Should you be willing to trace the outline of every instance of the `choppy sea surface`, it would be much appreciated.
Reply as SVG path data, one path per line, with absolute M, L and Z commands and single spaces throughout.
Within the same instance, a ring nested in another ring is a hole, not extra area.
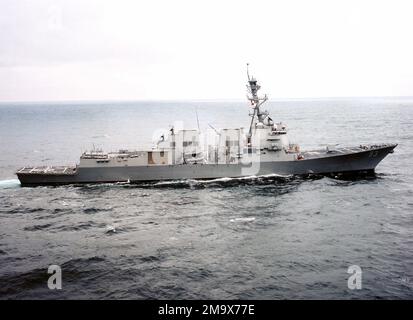
M 197 128 L 195 109 L 198 113 L 201 129 L 248 126 L 248 108 L 244 102 L 128 102 L 0 104 L 0 299 L 274 299 L 413 299 L 413 98 L 365 98 L 357 99 L 290 100 L 269 102 L 267 107 L 275 121 L 283 120 L 288 126 L 291 140 L 300 144 L 303 149 L 322 147 L 327 144 L 356 145 L 367 143 L 396 142 L 399 146 L 377 168 L 377 177 L 343 181 L 325 177 L 302 179 L 290 177 L 251 177 L 243 179 L 221 179 L 209 181 L 175 181 L 140 185 L 120 184 L 25 188 L 21 188 L 13 172 L 24 165 L 75 164 L 83 150 L 98 147 L 109 150 L 150 146 L 155 132 L 181 120 L 186 128 Z M 50 290 L 47 285 L 49 265 L 59 265 L 62 270 L 62 290 Z M 348 267 L 358 265 L 362 271 L 362 289 L 353 291 L 348 288 Z

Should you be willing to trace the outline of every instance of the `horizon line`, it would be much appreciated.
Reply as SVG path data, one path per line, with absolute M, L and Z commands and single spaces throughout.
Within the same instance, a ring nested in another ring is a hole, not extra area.
M 82 99 L 54 100 L 6 100 L 0 101 L 0 104 L 37 104 L 46 103 L 50 104 L 55 103 L 59 104 L 60 103 L 97 103 L 128 102 L 158 102 L 162 103 L 169 102 L 249 102 L 245 100 L 238 98 L 222 98 L 218 99 L 208 98 L 196 98 L 192 99 L 106 99 L 102 100 L 98 99 L 88 99 L 80 100 Z M 268 99 L 268 102 L 284 101 L 305 100 L 309 101 L 314 100 L 337 100 L 360 99 L 391 99 L 389 98 L 398 99 L 413 99 L 413 96 L 407 95 L 396 96 L 387 95 L 383 96 L 343 96 L 309 97 L 302 97 L 296 98 L 282 97 L 278 98 Z

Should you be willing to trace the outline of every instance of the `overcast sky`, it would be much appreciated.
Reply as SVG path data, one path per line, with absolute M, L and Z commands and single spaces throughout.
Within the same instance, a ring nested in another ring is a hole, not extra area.
M 264 90 L 272 99 L 287 98 L 364 96 L 413 96 L 413 1 L 384 1 L 334 1 L 294 0 L 282 1 L 168 0 L 130 0 L 107 1 L 97 0 L 0 0 L 0 101 L 90 100 L 227 99 L 243 99 L 245 95 L 245 63 L 249 62 L 253 73 L 261 82 Z

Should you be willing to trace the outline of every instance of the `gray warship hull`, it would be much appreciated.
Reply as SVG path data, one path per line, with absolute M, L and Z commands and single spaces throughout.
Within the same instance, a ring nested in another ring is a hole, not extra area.
M 387 144 L 378 146 L 346 148 L 338 149 L 334 151 L 321 151 L 303 152 L 304 160 L 241 163 L 235 164 L 189 164 L 133 166 L 99 167 L 70 167 L 22 168 L 16 173 L 22 186 L 60 185 L 73 184 L 108 183 L 124 182 L 137 183 L 151 181 L 195 179 L 238 178 L 242 177 L 268 175 L 284 175 L 331 174 L 344 174 L 373 172 L 376 167 L 382 159 L 392 152 L 397 144 Z
M 163 132 L 152 149 L 130 151 L 126 149 L 108 153 L 94 149 L 81 155 L 79 164 L 73 167 L 23 167 L 16 172 L 22 186 L 78 184 L 127 182 L 133 183 L 168 180 L 238 178 L 254 176 L 279 175 L 283 176 L 315 174 L 338 174 L 371 173 L 382 159 L 395 148 L 397 144 L 361 145 L 357 147 L 339 148 L 301 152 L 299 145 L 290 143 L 287 134 L 287 126 L 281 122 L 276 123 L 269 115 L 268 111 L 261 108 L 268 99 L 267 95 L 261 97 L 257 94 L 261 87 L 255 78 L 250 76 L 247 68 L 248 83 L 247 87 L 251 121 L 248 132 L 244 134 L 243 128 L 224 128 L 219 131 L 209 124 L 214 131 L 212 136 L 208 131 L 202 140 L 198 118 L 198 130 L 175 130 L 174 126 L 167 132 Z

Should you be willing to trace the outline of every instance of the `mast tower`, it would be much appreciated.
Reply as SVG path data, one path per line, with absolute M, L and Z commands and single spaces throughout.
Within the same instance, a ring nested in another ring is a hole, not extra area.
M 251 115 L 251 121 L 247 137 L 248 149 L 251 148 L 252 128 L 254 124 L 255 116 L 257 116 L 258 121 L 261 122 L 269 115 L 266 111 L 262 112 L 260 109 L 261 105 L 269 99 L 266 94 L 262 97 L 258 96 L 258 92 L 261 87 L 255 78 L 250 76 L 249 71 L 249 65 L 247 62 L 247 74 L 248 80 L 247 89 L 248 91 L 247 98 L 250 102 L 251 107 L 253 108 L 253 112 Z

